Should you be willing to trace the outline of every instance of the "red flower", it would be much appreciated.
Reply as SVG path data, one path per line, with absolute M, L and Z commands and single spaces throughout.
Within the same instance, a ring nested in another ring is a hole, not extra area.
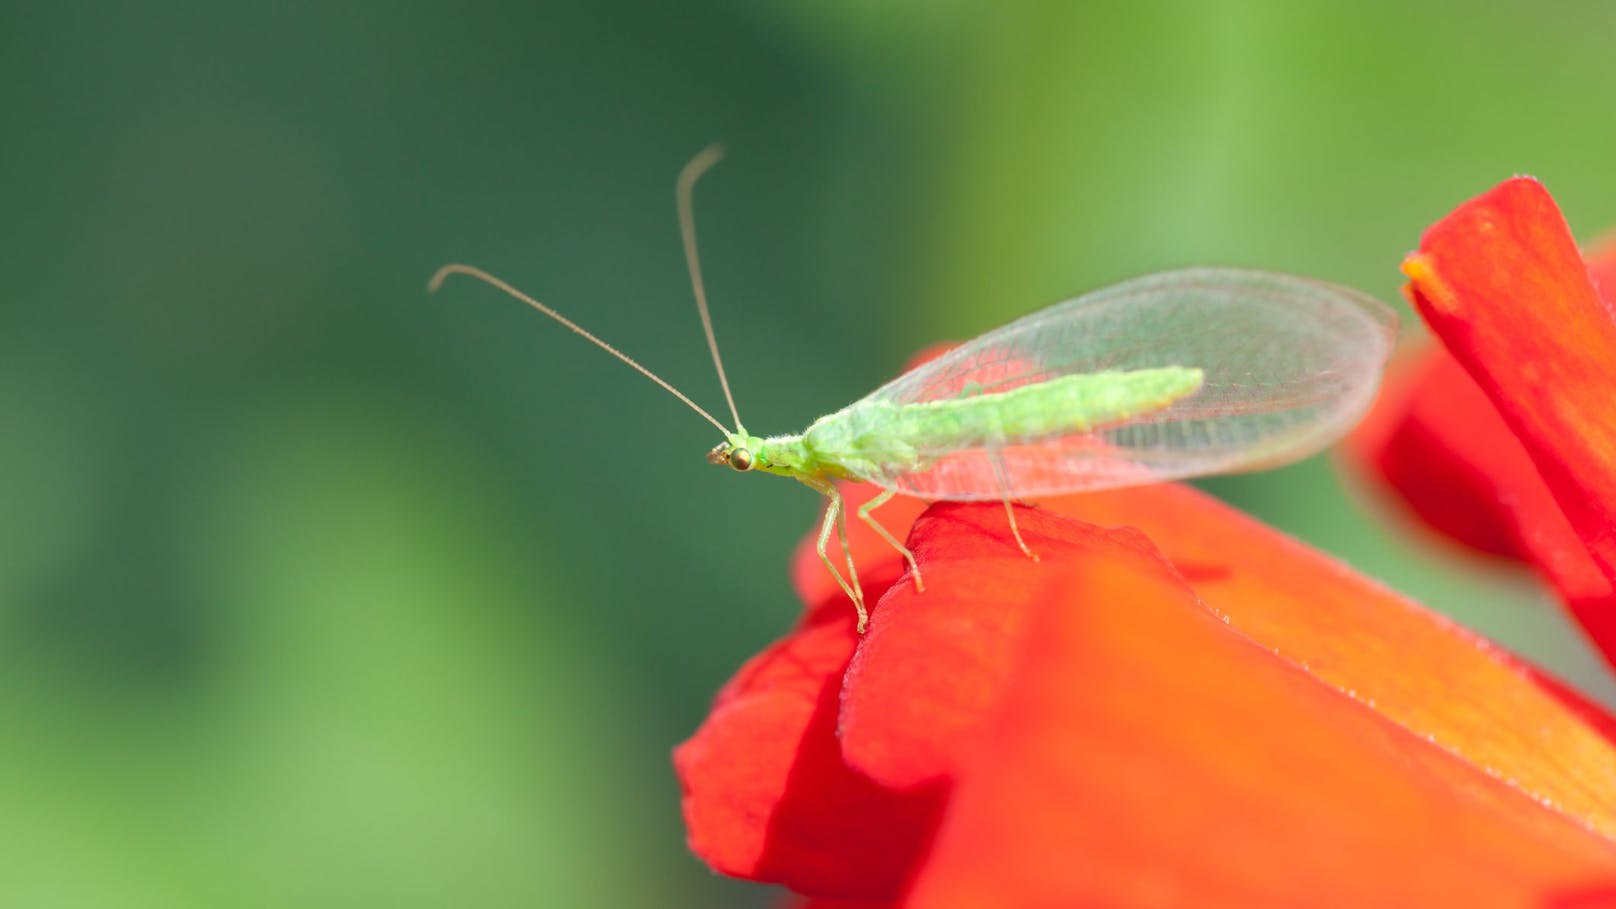
M 1419 251 L 1406 261 L 1410 298 L 1448 347 L 1430 350 L 1399 371 L 1349 446 L 1359 462 L 1386 482 L 1429 526 L 1469 547 L 1536 566 L 1609 659 L 1616 653 L 1616 404 L 1616 242 L 1583 260 L 1553 200 L 1538 182 L 1525 178 L 1511 180 L 1461 207 L 1426 233 Z
M 1001 506 L 894 502 L 881 512 L 887 526 L 907 533 L 928 582 L 924 594 L 902 581 L 898 555 L 855 521 L 853 545 L 875 609 L 867 636 L 854 634 L 852 610 L 806 545 L 797 555 L 794 579 L 808 609 L 797 630 L 752 660 L 719 694 L 707 722 L 675 754 L 692 848 L 717 871 L 786 885 L 819 907 L 1322 906 L 1592 906 L 1616 904 L 1616 719 L 1471 634 L 1246 516 L 1184 486 L 1166 485 L 1050 500 L 1017 513 L 1023 534 L 1042 561 L 1026 560 L 1010 537 Z M 1527 553 L 1531 534 L 1483 509 L 1493 527 L 1472 541 L 1496 553 Z M 1566 476 L 1591 483 L 1587 459 L 1578 456 Z M 854 486 L 847 495 L 862 502 L 872 490 Z

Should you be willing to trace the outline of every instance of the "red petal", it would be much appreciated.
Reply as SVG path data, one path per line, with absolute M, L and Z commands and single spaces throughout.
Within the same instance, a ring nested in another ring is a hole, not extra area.
M 1531 562 L 1530 548 L 1521 538 L 1522 529 L 1545 518 L 1557 519 L 1569 534 L 1570 529 L 1528 454 L 1478 386 L 1450 355 L 1439 349 L 1431 349 L 1390 369 L 1377 405 L 1347 440 L 1346 451 L 1356 463 L 1388 485 L 1428 526 L 1462 544 L 1483 553 Z
M 1015 659 L 1023 627 L 1032 612 L 1044 606 L 1044 572 L 1071 558 L 1098 553 L 1119 561 L 1142 561 L 1169 578 L 1177 575 L 1142 535 L 1128 529 L 1107 531 L 1041 510 L 1017 507 L 1019 530 L 1041 562 L 1032 564 L 1011 537 L 1003 506 L 934 505 L 913 528 L 908 542 L 920 561 L 927 590 L 921 594 L 908 584 L 895 586 L 883 601 L 847 673 L 841 718 L 842 747 L 848 762 L 891 787 L 910 787 L 947 779 L 959 754 L 979 732 L 984 716 L 998 704 Z
M 1616 393 L 1616 321 L 1594 287 L 1587 268 L 1552 198 L 1537 181 L 1518 177 L 1465 204 L 1426 232 L 1419 251 L 1405 262 L 1414 301 L 1421 314 L 1488 395 L 1512 430 L 1525 444 L 1559 504 L 1608 578 L 1616 578 L 1616 421 L 1610 418 Z
M 1479 765 L 1511 777 L 1527 793 L 1550 799 L 1616 836 L 1616 796 L 1603 781 L 1616 775 L 1616 761 L 1607 739 L 1616 736 L 1616 721 L 1467 631 L 1219 501 L 1181 485 L 1160 485 L 1049 500 L 1046 509 L 1102 526 L 1133 526 L 1145 532 L 1209 606 L 1274 655 L 1363 700 L 1391 720 Z M 883 601 L 850 675 L 843 724 L 844 747 L 852 763 L 884 782 L 901 785 L 933 777 L 943 769 L 954 738 L 967 733 L 1002 687 L 1003 644 L 983 631 L 995 621 L 1012 630 L 1028 588 L 992 573 L 1039 567 L 1022 557 L 1007 536 L 999 505 L 971 507 L 938 506 L 935 512 L 976 515 L 973 534 L 957 545 L 984 547 L 963 561 L 957 580 L 921 521 L 912 537 L 934 578 L 924 595 L 900 584 Z M 934 596 L 945 589 L 944 580 L 988 591 L 975 625 L 956 621 Z M 1024 531 L 1040 538 L 1080 541 L 1081 532 L 1051 529 L 1058 518 L 1035 510 L 1023 522 Z M 1557 765 L 1543 762 L 1534 735 L 1566 754 L 1586 756 Z M 901 617 L 905 635 L 890 634 L 885 626 L 901 621 L 895 607 L 913 600 Z M 1134 545 L 1107 533 L 1099 536 L 1120 552 Z M 1513 731 L 1520 717 L 1538 718 L 1530 731 Z M 992 566 L 989 551 L 1007 557 L 1008 566 Z M 950 631 L 965 640 L 946 641 Z
M 1616 590 L 1583 545 L 1529 455 L 1478 385 L 1447 352 L 1435 348 L 1422 355 L 1419 364 L 1388 377 L 1388 388 L 1365 423 L 1349 438 L 1349 450 L 1361 468 L 1376 474 L 1429 526 L 1475 549 L 1522 560 L 1538 567 L 1595 641 L 1616 641 Z
M 1476 766 L 1496 773 L 1530 796 L 1545 799 L 1607 836 L 1616 836 L 1616 720 L 1524 663 L 1451 622 L 1254 519 L 1190 487 L 1163 485 L 1065 498 L 1049 504 L 1072 516 L 1101 525 L 1125 524 L 1140 528 L 1184 575 L 1203 601 L 1238 631 L 1277 657 L 1365 704 L 1384 717 Z
M 1050 861 L 1039 873 L 1081 874 L 1121 889 L 1150 867 L 1223 882 L 1243 899 L 1274 876 L 1335 892 L 1332 873 L 1392 881 L 1411 877 L 1410 830 L 1492 863 L 1492 838 L 1471 836 L 1469 826 L 1495 830 L 1499 849 L 1524 858 L 1474 871 L 1479 887 L 1552 886 L 1538 861 L 1546 841 L 1576 863 L 1604 853 L 1616 828 L 1616 752 L 1612 719 L 1465 632 L 1232 509 L 1184 487 L 1163 486 L 1059 499 L 1050 505 L 1100 523 L 1137 524 L 1154 538 L 1205 600 L 1189 631 L 1177 630 L 1147 601 L 1163 584 L 1189 595 L 1135 533 L 1078 526 L 1049 511 L 1022 511 L 1021 527 L 1043 561 L 1028 561 L 1008 538 L 1000 505 L 937 505 L 909 536 L 931 584 L 925 594 L 895 585 L 878 608 L 843 693 L 843 752 L 834 744 L 835 677 L 851 640 L 849 611 L 808 626 L 742 674 L 680 759 L 694 846 L 721 870 L 828 895 L 883 897 L 920 868 L 923 899 L 1001 882 L 1007 905 L 1060 905 L 1068 877 L 1016 890 L 1021 860 Z M 1051 665 L 1029 657 L 1051 610 L 1084 618 L 1097 655 L 1055 660 L 1073 687 L 1092 686 L 1103 704 L 1122 705 L 1145 730 L 1134 737 L 1116 716 L 1059 713 L 1041 695 L 1022 701 L 1027 667 Z M 1058 784 L 994 791 L 993 780 L 1084 768 L 1093 748 L 1103 790 L 1127 779 L 1106 757 L 1125 753 L 1152 785 L 1119 789 L 1114 802 L 1071 802 Z M 922 856 L 936 804 L 896 788 L 913 784 L 937 799 L 948 780 L 982 794 L 950 806 L 948 829 L 988 831 L 1004 840 Z M 1045 833 L 1091 822 L 1083 836 L 1127 845 L 1128 863 L 1101 850 L 1099 864 L 1070 849 L 1055 863 Z M 1257 774 L 1225 780 L 1219 767 L 1251 760 L 1250 753 L 1287 755 L 1297 763 L 1268 796 Z M 1238 842 L 1264 841 L 1261 866 L 1237 863 L 1204 844 L 1238 821 L 1251 824 Z M 1073 587 L 1073 566 L 1126 571 L 1135 581 Z M 1240 645 L 1216 644 L 1216 659 L 1199 655 L 1208 608 L 1214 630 Z M 1183 834 L 1157 843 L 1125 822 L 1154 817 L 1159 832 Z M 1328 867 L 1309 857 L 1326 840 L 1346 851 Z M 1360 798 L 1364 821 L 1354 827 L 1335 817 Z M 1211 697 L 1219 691 L 1250 692 L 1250 710 L 1233 715 L 1242 698 Z M 1352 798 L 1309 792 L 1322 779 Z M 970 849 L 981 849 L 982 871 L 968 868 Z M 1100 659 L 1114 645 L 1121 664 Z M 1218 861 L 1197 865 L 1197 849 Z
M 676 750 L 673 763 L 684 787 L 684 813 L 691 848 L 717 871 L 754 880 L 781 883 L 801 892 L 849 897 L 888 897 L 895 894 L 930 836 L 941 801 L 937 791 L 899 792 L 876 784 L 844 764 L 835 740 L 835 724 L 842 674 L 855 645 L 851 609 L 841 619 L 806 626 L 752 660 L 720 694 L 713 711 L 695 735 Z
M 906 907 L 1230 906 L 1528 906 L 1616 882 L 1616 849 L 1557 806 L 1538 804 L 1513 785 L 1415 734 L 1228 627 L 1180 583 L 1144 562 L 1094 557 L 1029 568 L 1042 574 L 1048 606 L 1035 611 L 999 711 L 959 761 L 959 786 L 935 847 Z

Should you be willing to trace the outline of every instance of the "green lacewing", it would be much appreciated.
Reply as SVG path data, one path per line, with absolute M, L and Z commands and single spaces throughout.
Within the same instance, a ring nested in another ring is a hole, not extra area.
M 917 366 L 852 404 L 816 420 L 802 433 L 760 437 L 747 432 L 740 420 L 714 335 L 698 258 L 692 209 L 694 182 L 722 156 L 714 145 L 687 163 L 675 185 L 682 239 L 703 329 L 735 426 L 731 429 L 663 379 L 549 307 L 481 269 L 457 263 L 440 268 L 428 287 L 435 292 L 452 273 L 477 278 L 526 303 L 651 379 L 717 427 L 724 439 L 707 454 L 712 464 L 794 478 L 826 496 L 827 504 L 817 541 L 818 554 L 856 608 L 860 633 L 868 622 L 866 605 L 847 543 L 845 506 L 836 480 L 862 481 L 883 489 L 856 514 L 905 557 L 917 589 L 924 585 L 912 553 L 873 518 L 873 510 L 899 493 L 929 500 L 1003 500 L 1013 538 L 1026 555 L 1038 558 L 1020 537 L 1011 503 L 1017 500 L 1279 466 L 1319 452 L 1355 424 L 1370 404 L 1396 338 L 1395 311 L 1362 292 L 1304 277 L 1246 269 L 1196 268 L 1147 275 L 1090 292 L 1018 319 Z M 837 533 L 847 573 L 826 553 L 832 532 Z

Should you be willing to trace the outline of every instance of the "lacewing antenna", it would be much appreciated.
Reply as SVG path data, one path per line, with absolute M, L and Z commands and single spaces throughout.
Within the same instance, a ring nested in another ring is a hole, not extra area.
M 465 264 L 456 263 L 442 266 L 428 284 L 428 293 L 435 293 L 450 275 L 461 274 L 484 282 L 525 303 L 595 345 L 643 375 L 673 395 L 724 433 L 728 433 L 727 428 L 709 413 L 672 385 L 634 360 L 549 307 L 482 269 Z
M 723 147 L 715 143 L 704 148 L 683 167 L 677 180 L 676 189 L 680 226 L 687 266 L 707 341 L 723 391 L 738 432 L 744 432 L 719 351 L 708 306 L 700 265 L 693 212 L 693 188 L 698 179 L 723 157 Z

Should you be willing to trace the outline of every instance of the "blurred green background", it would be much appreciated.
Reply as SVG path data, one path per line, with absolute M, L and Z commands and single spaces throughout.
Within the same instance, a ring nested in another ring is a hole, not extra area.
M 967 4 L 958 0 L 389 4 L 6 4 L 0 11 L 0 232 L 0 417 L 0 904 L 8 907 L 763 906 L 772 891 L 714 877 L 685 853 L 669 749 L 696 727 L 716 686 L 795 617 L 785 559 L 818 507 L 806 489 L 730 475 L 702 463 L 716 434 L 673 400 L 522 307 L 468 282 L 428 299 L 425 278 L 450 259 L 481 263 L 591 327 L 717 411 L 722 409 L 683 272 L 672 200 L 675 171 L 710 139 L 726 140 L 731 155 L 697 193 L 709 287 L 741 410 L 755 431 L 790 431 L 876 386 L 922 345 L 968 336 L 1078 291 L 1155 268 L 1224 262 L 1314 274 L 1397 299 L 1398 263 L 1428 222 L 1517 171 L 1543 177 L 1583 237 L 1616 223 L 1616 6 L 1589 2 Z M 1608 701 L 1615 689 L 1528 578 L 1456 556 L 1355 502 L 1322 458 L 1274 473 L 1209 482 L 1214 491 L 1537 659 Z

